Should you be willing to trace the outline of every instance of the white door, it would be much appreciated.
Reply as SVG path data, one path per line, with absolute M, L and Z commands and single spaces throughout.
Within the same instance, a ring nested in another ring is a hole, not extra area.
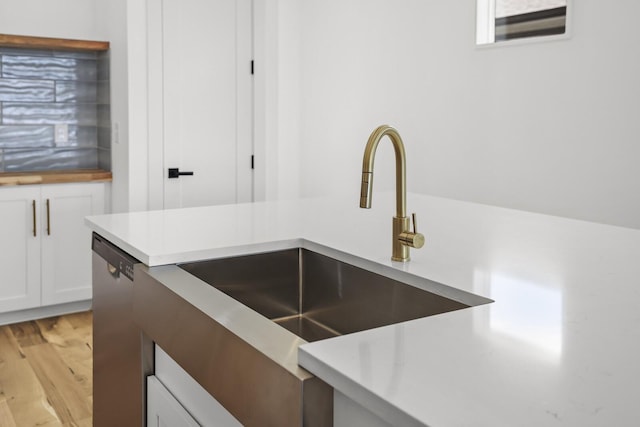
M 150 102 L 159 101 L 162 106 L 150 105 L 158 112 L 156 117 L 150 116 L 150 127 L 161 126 L 161 132 L 156 128 L 153 132 L 163 139 L 164 169 L 164 208 L 171 208 L 242 202 L 251 200 L 252 186 L 251 154 L 252 148 L 251 0 L 163 0 L 149 3 L 149 16 L 158 21 L 161 25 L 150 23 L 150 31 L 158 31 L 162 37 L 150 36 Z M 194 173 L 169 179 L 169 169 L 179 169 L 179 173 Z
M 42 185 L 40 233 L 42 245 L 42 305 L 47 305 L 86 300 L 92 298 L 91 273 L 91 231 L 84 223 L 84 217 L 104 213 L 104 183 L 77 183 L 73 184 Z
M 6 312 L 40 306 L 40 243 L 41 231 L 39 218 L 40 206 L 40 186 L 18 186 L 10 188 L 0 188 L 0 312 Z

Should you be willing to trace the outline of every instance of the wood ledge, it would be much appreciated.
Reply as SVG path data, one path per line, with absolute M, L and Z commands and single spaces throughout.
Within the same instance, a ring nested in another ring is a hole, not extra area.
M 50 171 L 32 172 L 10 173 L 0 173 L 0 186 L 32 185 L 47 184 L 69 183 L 88 182 L 112 182 L 112 173 L 108 171 L 97 169 L 83 169 L 81 170 L 70 170 Z
M 76 51 L 107 51 L 110 45 L 109 42 L 101 41 L 94 41 L 54 38 L 27 36 L 0 34 L 0 47 L 24 48 L 41 49 L 67 50 Z

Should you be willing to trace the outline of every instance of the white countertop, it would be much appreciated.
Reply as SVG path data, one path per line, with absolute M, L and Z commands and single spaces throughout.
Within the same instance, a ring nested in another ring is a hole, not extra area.
M 391 219 L 395 205 L 390 195 L 375 195 L 372 210 L 359 210 L 357 195 L 350 199 L 314 199 L 96 216 L 86 220 L 91 228 L 150 266 L 310 245 L 343 254 L 380 273 L 402 279 L 430 279 L 456 289 L 490 298 L 494 303 L 304 345 L 298 350 L 301 365 L 393 425 L 475 426 L 640 426 L 640 231 L 413 194 L 408 195 L 408 210 L 418 212 L 420 231 L 427 237 L 425 248 L 411 251 L 412 261 L 406 264 L 391 263 Z

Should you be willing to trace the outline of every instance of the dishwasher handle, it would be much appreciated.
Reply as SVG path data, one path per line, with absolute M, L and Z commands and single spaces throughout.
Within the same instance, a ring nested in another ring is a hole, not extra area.
M 109 273 L 115 278 L 119 278 L 121 274 L 133 281 L 133 265 L 139 263 L 139 261 L 102 237 L 94 232 L 92 238 L 92 251 L 98 255 L 106 261 Z
M 120 274 L 120 273 L 117 267 L 107 262 L 107 269 L 110 275 L 114 277 L 115 278 L 119 278 Z

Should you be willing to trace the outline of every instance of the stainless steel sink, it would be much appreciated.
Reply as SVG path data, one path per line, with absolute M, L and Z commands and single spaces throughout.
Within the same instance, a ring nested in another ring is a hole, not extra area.
M 347 263 L 306 249 L 296 249 L 183 264 L 152 267 L 136 264 L 133 291 L 133 317 L 143 334 L 159 346 L 241 423 L 247 427 L 270 425 L 284 426 L 327 427 L 333 425 L 333 388 L 298 365 L 298 347 L 304 343 L 491 302 L 485 298 L 395 270 L 388 270 L 391 275 L 404 283 L 371 271 L 384 272 L 387 268 L 344 254 Z
M 292 249 L 276 252 L 183 264 L 179 267 L 309 342 L 465 308 L 470 306 L 444 297 L 305 249 Z

